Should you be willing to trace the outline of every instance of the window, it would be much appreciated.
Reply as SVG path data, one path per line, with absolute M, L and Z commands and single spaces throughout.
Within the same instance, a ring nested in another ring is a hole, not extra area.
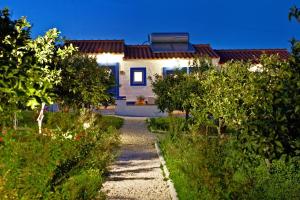
M 178 68 L 174 67 L 163 67 L 163 75 L 164 77 L 169 75 L 173 75 L 176 71 L 184 73 L 187 73 L 188 72 L 188 68 L 186 67 L 182 67 Z
M 130 85 L 133 86 L 146 86 L 146 69 L 145 67 L 143 68 L 131 68 L 130 71 Z

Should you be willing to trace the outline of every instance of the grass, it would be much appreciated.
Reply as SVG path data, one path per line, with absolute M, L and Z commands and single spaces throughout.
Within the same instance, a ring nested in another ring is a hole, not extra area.
M 102 127 L 107 128 L 110 126 L 117 128 L 115 129 L 120 129 L 122 126 L 124 122 L 124 119 L 118 117 L 112 116 L 101 116 L 101 118 L 100 122 Z
M 47 128 L 57 128 L 57 127 L 61 128 L 70 129 L 74 128 L 76 119 L 78 114 L 76 113 L 53 112 L 46 112 L 45 115 L 43 122 L 43 126 Z M 36 118 L 37 120 L 38 114 L 39 113 L 32 111 L 23 111 L 19 113 L 18 114 L 18 128 L 22 129 L 23 128 L 31 128 L 36 129 L 38 128 Z M 122 127 L 124 120 L 121 118 L 113 116 L 102 116 L 98 114 L 97 115 L 97 122 L 99 126 L 106 130 L 109 127 L 113 127 L 117 129 L 119 129 Z
M 164 133 L 171 130 L 172 129 L 185 130 L 186 128 L 186 123 L 185 119 L 181 117 L 170 116 L 168 117 L 160 117 L 147 119 L 148 128 L 151 132 L 160 133 Z M 180 126 L 177 126 L 178 125 Z

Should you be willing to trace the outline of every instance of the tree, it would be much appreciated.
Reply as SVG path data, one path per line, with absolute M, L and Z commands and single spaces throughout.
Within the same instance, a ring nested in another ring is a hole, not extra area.
M 217 119 L 222 119 L 223 123 L 233 132 L 237 134 L 241 143 L 243 143 L 244 148 L 257 154 L 261 155 L 270 160 L 280 158 L 283 154 L 292 157 L 300 155 L 300 91 L 299 86 L 300 82 L 299 63 L 297 68 L 294 56 L 288 61 L 284 61 L 275 56 L 263 56 L 260 61 L 262 67 L 262 72 L 253 72 L 249 70 L 253 64 L 249 62 L 230 62 L 225 64 L 221 70 L 212 69 L 208 72 L 206 77 L 202 82 L 205 94 L 201 97 L 197 96 L 192 99 L 193 104 L 192 114 L 200 127 L 203 123 L 215 125 L 211 118 Z M 215 124 L 220 126 L 220 120 Z M 212 116 L 208 118 L 208 113 Z
M 157 106 L 162 112 L 166 111 L 170 113 L 176 110 L 184 111 L 186 114 L 186 119 L 188 119 L 189 113 L 191 108 L 191 104 L 190 100 L 192 96 L 202 96 L 202 90 L 201 81 L 200 81 L 203 77 L 203 73 L 212 66 L 211 61 L 207 57 L 203 58 L 195 58 L 191 64 L 191 67 L 189 68 L 190 72 L 189 74 L 180 70 L 176 70 L 173 74 L 165 76 L 167 77 L 162 77 L 156 73 L 154 81 L 152 79 L 152 84 L 153 92 L 157 95 L 156 102 Z
M 299 22 L 300 22 L 300 12 L 299 8 L 298 8 L 295 6 L 293 6 L 290 10 L 289 15 L 289 19 L 290 21 L 293 17 L 294 18 Z
M 109 89 L 115 85 L 113 76 L 110 72 L 109 68 L 103 66 L 99 66 L 95 58 L 89 56 L 78 53 L 71 56 L 64 60 L 61 64 L 61 72 L 62 80 L 60 84 L 55 87 L 55 92 L 58 96 L 59 101 L 64 105 L 73 107 L 77 108 L 83 105 L 87 107 L 91 105 L 95 106 L 100 103 L 107 104 L 113 102 L 113 97 L 108 93 L 108 89 Z
M 36 108 L 40 105 L 42 105 L 42 110 L 46 103 L 51 103 L 53 99 L 53 95 L 52 90 L 54 86 L 60 82 L 60 71 L 57 65 L 59 60 L 63 59 L 72 54 L 75 49 L 72 45 L 70 46 L 61 48 L 57 47 L 57 42 L 59 42 L 59 32 L 55 29 L 51 29 L 43 36 L 37 37 L 35 40 L 31 39 L 30 34 L 31 27 L 29 22 L 23 17 L 17 20 L 11 20 L 8 8 L 0 11 L 0 96 L 0 110 L 4 114 L 0 117 L 4 117 L 17 110 L 20 108 L 28 106 L 33 109 Z

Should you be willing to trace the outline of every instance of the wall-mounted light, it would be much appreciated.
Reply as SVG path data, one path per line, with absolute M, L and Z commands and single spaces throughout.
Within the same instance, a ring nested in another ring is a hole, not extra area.
M 97 62 L 101 64 L 107 64 L 119 62 L 116 59 L 115 55 L 110 53 L 101 53 L 103 54 L 98 54 L 97 57 Z

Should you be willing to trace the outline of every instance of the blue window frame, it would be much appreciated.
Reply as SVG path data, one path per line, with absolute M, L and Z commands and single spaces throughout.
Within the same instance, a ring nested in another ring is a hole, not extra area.
M 178 68 L 174 67 L 163 67 L 163 77 L 174 74 L 175 71 L 178 70 L 185 73 L 188 73 L 188 68 L 186 67 L 182 67 Z
M 146 67 L 141 67 L 137 68 L 130 68 L 130 85 L 133 86 L 145 86 L 147 85 L 146 74 Z

